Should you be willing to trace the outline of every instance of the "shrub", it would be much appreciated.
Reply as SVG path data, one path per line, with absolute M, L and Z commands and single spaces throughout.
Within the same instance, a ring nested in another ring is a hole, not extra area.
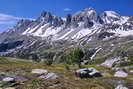
M 63 59 L 65 60 L 63 61 L 67 64 L 70 64 L 75 63 L 80 64 L 81 60 L 84 56 L 84 55 L 83 51 L 79 48 L 75 48 L 74 50 L 65 55 Z
M 45 63 L 47 63 L 45 64 L 49 66 L 53 64 L 53 60 L 52 59 L 48 59 Z

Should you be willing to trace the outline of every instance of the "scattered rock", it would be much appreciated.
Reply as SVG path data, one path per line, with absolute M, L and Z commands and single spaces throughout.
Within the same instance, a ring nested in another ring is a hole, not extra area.
M 24 82 L 28 81 L 28 79 L 22 75 L 18 75 L 10 73 L 5 73 L 1 74 L 0 72 L 1 85 L 3 86 L 3 84 L 7 84 L 8 86 L 9 87 L 15 87 L 19 85 L 24 84 Z M 15 89 L 13 88 L 11 88 L 11 89 Z M 7 89 L 8 89 L 8 88 L 7 87 Z M 9 89 L 10 89 L 10 88 L 9 88 Z
M 4 80 L 3 79 L 3 78 L 7 77 L 3 74 L 0 74 L 0 81 Z
M 14 81 L 14 78 L 10 77 L 5 77 L 5 79 L 4 77 L 2 81 L 6 82 L 10 82 Z
M 103 78 L 103 82 L 104 81 L 109 84 L 116 86 L 121 84 L 125 84 L 125 81 L 124 80 L 120 80 L 114 79 L 107 77 L 109 78 Z
M 54 73 L 47 71 L 49 70 L 39 69 L 33 69 L 32 72 L 33 73 L 41 75 L 38 77 L 41 78 L 45 79 L 50 80 L 58 78 L 58 77 L 59 76 Z
M 48 73 L 47 75 L 43 75 L 39 77 L 45 79 L 46 79 L 50 80 L 58 78 L 58 76 L 54 73 Z
M 23 76 L 19 75 L 15 75 L 17 76 L 14 76 L 14 80 L 20 82 L 24 82 L 29 80 Z
M 128 72 L 133 73 L 133 70 L 131 70 Z
M 0 74 L 0 80 L 6 82 L 13 82 L 11 81 L 18 82 L 24 82 L 28 80 L 27 78 L 22 75 L 19 75 L 6 73 L 4 74 Z
M 82 78 L 87 78 L 98 77 L 102 77 L 102 74 L 94 68 L 81 68 L 83 69 L 78 69 L 75 73 L 76 76 Z
M 122 62 L 126 62 L 129 61 L 127 57 L 121 58 L 123 57 L 118 57 L 114 58 L 107 60 L 100 65 L 103 66 L 107 68 L 117 67 L 117 63 L 118 64 Z M 116 64 L 115 66 L 113 65 Z
M 120 77 L 124 78 L 128 76 L 128 74 L 123 71 L 118 71 L 113 75 L 116 77 Z
M 114 67 L 111 69 L 115 71 L 122 70 L 130 70 L 128 69 L 133 68 L 132 64 L 131 66 L 118 67 Z
M 48 72 L 48 70 L 40 69 L 34 69 L 33 68 L 32 73 L 39 74 L 47 74 Z
M 114 58 L 109 60 L 107 60 L 101 64 L 103 66 L 107 68 L 112 68 L 113 64 L 116 62 L 120 61 L 121 60 L 119 56 L 118 58 Z
M 128 88 L 122 85 L 118 85 L 115 89 L 128 89 Z

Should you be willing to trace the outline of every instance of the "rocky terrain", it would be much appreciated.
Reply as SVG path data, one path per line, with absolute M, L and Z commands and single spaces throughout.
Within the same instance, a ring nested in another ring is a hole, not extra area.
M 97 65 L 84 65 L 82 69 L 78 69 L 78 66 L 76 65 L 72 65 L 56 64 L 50 65 L 50 66 L 45 63 L 41 62 L 33 62 L 21 59 L 0 57 L 0 89 L 133 89 L 133 74 L 132 69 L 130 73 L 128 73 L 124 71 L 118 71 L 116 72 L 107 68 Z M 79 74 L 80 72 L 80 77 L 78 76 Z M 67 68 L 69 65 L 69 69 Z M 77 73 L 76 75 L 74 74 Z M 99 75 L 100 73 L 100 77 Z
M 102 13 L 98 13 L 92 8 L 88 8 L 84 10 L 73 14 L 69 14 L 64 18 L 53 15 L 49 12 L 43 11 L 39 17 L 35 20 L 23 19 L 18 22 L 14 28 L 0 34 L 0 56 L 6 57 L 21 58 L 26 60 L 21 64 L 21 60 L 15 62 L 11 60 L 1 61 L 1 64 L 7 63 L 11 64 L 18 63 L 18 68 L 23 68 L 14 73 L 21 71 L 29 75 L 31 73 L 32 75 L 32 70 L 38 70 L 44 72 L 49 72 L 46 74 L 40 74 L 32 77 L 36 78 L 35 80 L 31 80 L 30 76 L 24 75 L 20 73 L 16 74 L 10 74 L 10 71 L 15 71 L 10 69 L 6 71 L 6 69 L 1 71 L 0 77 L 1 81 L 5 80 L 12 80 L 13 84 L 19 84 L 20 86 L 16 85 L 15 88 L 22 87 L 17 89 L 44 89 L 39 86 L 47 87 L 46 89 L 50 87 L 54 89 L 61 89 L 84 89 L 88 88 L 108 89 L 133 89 L 132 79 L 133 75 L 133 16 L 122 16 L 114 11 L 105 11 Z M 21 78 L 27 82 L 22 84 L 16 80 L 15 81 L 16 77 Z M 45 83 L 40 84 L 45 80 L 45 82 L 49 76 L 55 80 L 51 79 Z M 57 82 L 57 85 L 48 86 L 50 82 L 55 83 Z M 12 87 L 12 83 L 8 85 L 7 81 L 6 81 L 7 87 Z M 36 86 L 32 87 L 35 81 Z M 1 87 L 5 87 L 2 82 Z M 22 66 L 27 64 L 29 67 Z M 5 67 L 4 65 L 0 68 L 2 69 Z M 100 75 L 97 77 L 92 75 Z M 44 80 L 40 80 L 40 77 L 44 79 Z M 72 77 L 72 80 L 68 79 Z M 74 85 L 78 83 L 80 85 Z M 60 84 L 62 86 L 59 88 Z M 57 78 L 58 76 L 59 80 Z

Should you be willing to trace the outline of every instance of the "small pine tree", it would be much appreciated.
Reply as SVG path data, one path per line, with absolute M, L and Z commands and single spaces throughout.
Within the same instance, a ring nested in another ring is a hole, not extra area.
M 84 55 L 83 51 L 79 48 L 75 48 L 72 52 L 65 56 L 65 60 L 66 64 L 68 64 L 77 63 L 80 68 L 81 66 L 81 60 L 84 56 Z
M 81 60 L 84 56 L 84 55 L 83 51 L 79 48 L 76 48 L 74 51 L 74 57 L 76 60 L 77 65 L 78 63 L 79 68 L 81 68 Z

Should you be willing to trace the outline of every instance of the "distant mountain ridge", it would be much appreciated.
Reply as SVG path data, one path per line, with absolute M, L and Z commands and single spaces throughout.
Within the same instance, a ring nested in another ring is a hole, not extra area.
M 91 8 L 89 8 L 72 15 L 68 14 L 66 18 L 66 20 L 64 20 L 60 17 L 55 16 L 48 12 L 43 11 L 41 15 L 35 22 L 34 21 L 30 27 L 29 25 L 28 29 L 24 29 L 26 30 L 21 34 L 26 35 L 30 35 L 44 37 L 52 36 L 53 41 L 54 40 L 67 39 L 79 39 L 87 35 L 92 34 L 93 34 L 93 32 L 98 30 L 99 28 L 108 27 L 110 28 L 110 26 L 112 30 L 117 30 L 113 32 L 119 34 L 118 30 L 120 31 L 127 30 L 131 30 L 133 29 L 132 26 L 133 24 L 128 21 L 130 19 L 127 15 L 127 17 L 121 16 L 117 13 L 113 11 L 106 11 L 100 14 L 97 14 L 95 10 Z M 120 33 L 120 35 L 124 35 L 122 34 Z
M 2 44 L 2 45 L 6 43 L 13 44 L 12 42 L 13 40 L 15 44 L 17 41 L 22 42 L 20 46 L 19 44 L 18 47 L 6 47 L 6 52 L 3 53 L 3 49 L 0 53 L 2 55 L 15 55 L 19 53 L 21 53 L 40 54 L 40 50 L 46 48 L 53 48 L 51 47 L 60 48 L 65 48 L 69 46 L 76 45 L 83 45 L 87 44 L 91 41 L 100 40 L 104 40 L 115 37 L 124 37 L 128 36 L 133 35 L 133 20 L 132 16 L 122 16 L 117 13 L 114 11 L 104 11 L 103 13 L 99 14 L 92 8 L 88 8 L 73 14 L 69 14 L 64 18 L 53 15 L 49 12 L 43 11 L 39 17 L 35 20 L 25 19 L 20 20 L 13 28 L 6 32 L 0 33 L 0 44 Z M 4 47 L 0 45 L 0 49 L 2 47 Z M 7 49 L 10 48 L 12 49 Z
M 42 37 L 46 37 L 50 36 L 54 37 L 51 39 L 55 40 L 66 39 L 70 38 L 73 39 L 78 39 L 90 34 L 92 34 L 92 33 L 100 28 L 101 29 L 104 27 L 108 27 L 112 29 L 112 30 L 114 33 L 119 33 L 118 31 L 128 30 L 132 30 L 133 29 L 132 25 L 133 25 L 130 21 L 130 18 L 132 17 L 125 16 L 121 16 L 117 13 L 113 11 L 106 11 L 100 14 L 97 14 L 95 10 L 92 8 L 88 8 L 84 10 L 76 13 L 72 15 L 70 14 L 67 15 L 65 20 L 60 17 L 53 15 L 49 12 L 43 11 L 39 17 L 34 21 L 33 21 L 26 19 L 21 20 L 17 25 L 12 31 L 14 31 L 15 28 L 16 33 L 20 33 L 23 35 L 30 35 Z M 124 35 L 122 34 L 120 32 L 120 35 Z M 114 32 L 113 30 L 117 30 L 115 31 Z

